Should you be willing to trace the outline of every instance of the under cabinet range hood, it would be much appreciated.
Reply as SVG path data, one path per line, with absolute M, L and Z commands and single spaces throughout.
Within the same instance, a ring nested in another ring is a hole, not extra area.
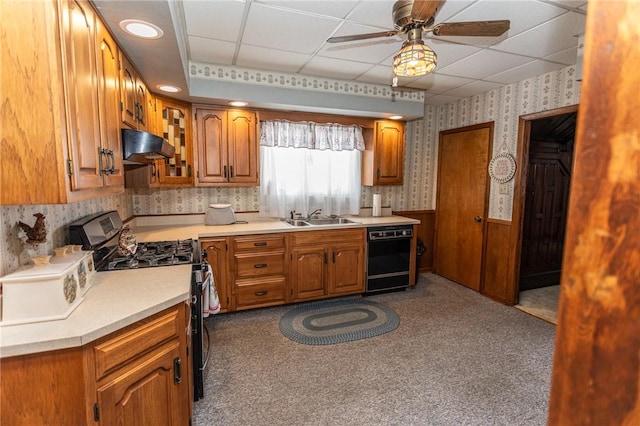
M 176 149 L 162 138 L 147 132 L 130 129 L 122 129 L 123 159 L 123 164 L 138 164 L 151 163 L 156 159 L 173 157 Z

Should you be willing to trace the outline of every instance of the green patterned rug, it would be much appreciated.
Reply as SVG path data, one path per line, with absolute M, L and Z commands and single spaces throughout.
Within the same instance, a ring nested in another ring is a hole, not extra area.
M 283 335 L 296 342 L 311 345 L 327 345 L 358 340 L 380 335 L 395 330 L 399 325 L 400 320 L 396 312 L 382 304 L 360 298 L 347 298 L 305 303 L 284 314 L 280 320 L 279 326 Z

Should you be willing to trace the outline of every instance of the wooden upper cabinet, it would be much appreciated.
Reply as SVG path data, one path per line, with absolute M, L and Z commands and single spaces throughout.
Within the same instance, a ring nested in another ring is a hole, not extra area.
M 122 55 L 120 75 L 121 85 L 120 92 L 121 104 L 120 106 L 122 122 L 131 128 L 146 131 L 150 131 L 156 126 L 150 126 L 150 123 L 154 118 L 151 114 L 149 107 L 153 100 L 153 96 L 147 89 L 146 85 L 137 71 L 126 55 Z
M 156 100 L 156 121 L 158 128 L 158 135 L 162 137 L 175 148 L 175 153 L 172 158 L 157 160 L 155 164 L 159 186 L 175 185 L 182 186 L 193 186 L 193 148 L 191 132 L 191 109 L 190 104 L 171 99 L 158 96 Z
M 254 112 L 238 110 L 215 109 L 201 106 L 196 108 L 195 117 L 198 162 L 196 186 L 254 186 L 258 184 L 257 118 Z
M 403 185 L 404 159 L 404 122 L 380 120 L 382 121 L 376 121 L 374 129 L 365 129 L 364 133 L 365 139 L 365 150 L 363 153 L 362 184 L 370 186 L 381 185 Z
M 116 43 L 106 27 L 101 21 L 97 20 L 98 87 L 99 109 L 102 157 L 108 163 L 102 165 L 110 171 L 103 174 L 107 186 L 124 184 L 123 154 L 121 138 L 119 111 L 119 87 L 120 77 L 119 68 L 120 52 Z

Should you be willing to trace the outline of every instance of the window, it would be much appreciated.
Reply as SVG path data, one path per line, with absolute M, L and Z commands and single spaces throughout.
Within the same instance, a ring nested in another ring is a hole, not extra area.
M 313 123 L 294 123 L 278 121 L 262 123 L 261 130 L 260 164 L 261 174 L 259 197 L 260 215 L 274 217 L 287 217 L 292 210 L 306 215 L 319 208 L 323 214 L 358 214 L 360 205 L 361 181 L 361 150 L 365 148 L 361 130 L 358 126 L 320 125 Z

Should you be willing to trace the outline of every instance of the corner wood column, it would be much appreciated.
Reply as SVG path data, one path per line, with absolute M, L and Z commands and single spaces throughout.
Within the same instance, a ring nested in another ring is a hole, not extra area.
M 575 152 L 575 172 L 571 190 L 567 232 L 552 381 L 549 417 L 549 425 L 605 425 L 640 424 L 640 239 L 637 231 L 640 227 L 640 137 L 637 115 L 640 110 L 640 98 L 637 94 L 640 78 L 637 66 L 640 62 L 640 25 L 640 2 L 590 0 L 585 45 L 584 75 Z

